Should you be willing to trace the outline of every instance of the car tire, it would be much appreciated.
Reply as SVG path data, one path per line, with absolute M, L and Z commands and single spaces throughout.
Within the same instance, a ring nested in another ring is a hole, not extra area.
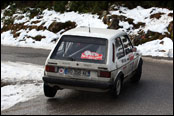
M 57 92 L 57 89 L 49 86 L 48 85 L 44 83 L 44 93 L 46 97 L 54 97 Z
M 113 97 L 118 97 L 120 95 L 122 87 L 122 83 L 121 76 L 118 76 L 114 83 L 112 90 L 111 90 Z
M 134 75 L 131 79 L 131 82 L 134 83 L 138 83 L 140 80 L 142 72 L 142 67 L 143 61 L 144 60 L 140 59 L 138 66 Z

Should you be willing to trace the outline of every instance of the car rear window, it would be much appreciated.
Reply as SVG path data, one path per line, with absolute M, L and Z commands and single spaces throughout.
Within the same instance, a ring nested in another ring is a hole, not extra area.
M 104 63 L 106 62 L 107 44 L 107 39 L 101 38 L 87 37 L 81 36 L 63 35 L 54 50 L 50 58 L 53 59 L 63 60 L 76 61 L 86 62 L 95 63 Z

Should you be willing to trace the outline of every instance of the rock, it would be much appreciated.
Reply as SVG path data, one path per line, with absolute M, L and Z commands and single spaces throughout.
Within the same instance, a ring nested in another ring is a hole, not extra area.
M 170 33 L 171 34 L 167 36 L 173 40 L 173 21 L 171 21 L 167 28 Z
M 164 50 L 159 50 L 159 52 L 167 52 Z
M 149 17 L 152 19 L 153 18 L 159 19 L 161 16 L 162 15 L 165 13 L 155 13 L 157 14 L 153 14 Z
M 164 41 L 160 41 L 162 42 L 158 43 L 163 45 L 164 43 Z
M 15 38 L 19 37 L 20 33 L 15 33 L 17 32 L 13 33 L 13 37 Z
M 38 14 L 37 19 L 40 19 L 44 17 L 39 15 Z
M 107 21 L 107 16 L 104 16 L 102 21 L 103 21 L 104 24 L 107 24 L 108 20 Z
M 30 37 L 33 39 L 37 41 L 42 41 L 40 40 L 47 37 L 44 36 L 38 35 L 34 37 Z
M 133 24 L 135 29 L 137 29 L 141 27 L 139 26 L 144 27 L 145 25 L 145 23 L 141 22 L 136 23 L 138 24 Z
M 173 13 L 170 13 L 167 15 L 173 17 Z
M 36 24 L 40 22 L 40 20 L 35 20 L 37 21 L 32 21 L 31 24 Z
M 58 22 L 53 22 L 48 28 L 48 30 L 53 32 L 56 33 L 63 29 L 67 30 L 73 28 L 77 27 L 76 26 L 76 23 L 74 22 L 69 21 L 64 23 Z
M 113 20 L 112 18 L 110 25 L 107 27 L 110 29 L 119 29 L 120 28 L 119 24 L 119 20 L 115 18 Z
M 153 8 L 150 13 L 150 15 L 153 11 L 157 10 Z

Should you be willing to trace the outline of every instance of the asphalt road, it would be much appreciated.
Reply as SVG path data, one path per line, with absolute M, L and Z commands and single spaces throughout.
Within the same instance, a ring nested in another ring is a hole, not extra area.
M 37 49 L 28 48 L 20 47 L 16 47 L 2 46 L 1 44 L 1 61 L 5 61 L 20 62 L 24 62 L 36 64 L 43 65 L 45 64 L 45 61 L 50 51 L 51 50 Z
M 128 80 L 124 86 L 122 92 L 119 98 L 115 99 L 111 97 L 109 93 L 102 93 L 88 92 L 72 90 L 65 89 L 57 92 L 55 98 L 47 98 L 43 95 L 39 96 L 36 98 L 26 102 L 19 103 L 11 108 L 1 112 L 2 115 L 13 114 L 19 115 L 24 114 L 28 115 L 31 114 L 41 115 L 45 114 L 49 115 L 56 114 L 60 115 L 61 114 L 68 114 L 66 115 L 73 114 L 103 114 L 132 115 L 130 114 L 139 115 L 146 115 L 150 114 L 161 115 L 173 115 L 173 61 L 164 60 L 160 60 L 149 58 L 144 57 L 143 60 L 144 60 L 142 76 L 140 83 L 137 85 L 131 84 Z M 45 62 L 45 60 L 49 53 L 49 50 L 43 50 L 27 48 L 23 48 L 9 47 L 1 46 L 1 61 L 17 61 L 33 63 L 43 65 Z

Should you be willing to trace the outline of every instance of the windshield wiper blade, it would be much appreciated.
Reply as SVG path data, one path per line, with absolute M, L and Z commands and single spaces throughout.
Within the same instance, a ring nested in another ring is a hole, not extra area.
M 71 57 L 63 57 L 71 61 L 75 61 L 75 59 Z

